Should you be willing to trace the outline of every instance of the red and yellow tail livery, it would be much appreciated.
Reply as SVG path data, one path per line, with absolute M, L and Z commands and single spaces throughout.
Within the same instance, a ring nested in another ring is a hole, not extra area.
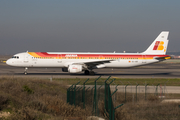
M 161 32 L 157 38 L 155 40 L 150 46 L 144 53 L 147 54 L 166 54 L 168 43 L 169 40 L 167 39 L 169 34 L 169 32 L 168 31 L 165 31 Z

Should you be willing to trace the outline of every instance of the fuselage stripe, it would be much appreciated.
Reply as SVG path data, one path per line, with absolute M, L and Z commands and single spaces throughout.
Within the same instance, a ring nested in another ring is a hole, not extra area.
M 47 58 L 47 59 L 51 58 L 56 59 L 153 59 L 155 57 L 165 57 L 169 55 L 142 55 L 146 57 L 142 57 L 141 53 L 140 55 L 135 55 L 131 54 L 125 55 L 127 54 L 121 55 L 121 54 L 119 55 L 115 54 L 117 55 L 109 54 L 73 54 L 75 53 L 71 54 L 49 54 L 46 52 L 28 52 L 32 57 L 37 58 L 41 58 L 41 57 L 45 59 Z

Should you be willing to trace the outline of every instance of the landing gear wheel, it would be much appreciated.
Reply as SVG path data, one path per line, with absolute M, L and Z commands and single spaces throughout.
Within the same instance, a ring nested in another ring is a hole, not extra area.
M 89 75 L 91 73 L 87 70 L 85 70 L 84 73 L 85 75 Z
M 95 72 L 94 71 L 90 71 L 89 74 L 91 75 L 95 75 Z
M 96 73 L 93 71 L 85 70 L 84 73 L 86 75 L 94 75 Z
M 27 72 L 28 68 L 26 66 L 24 73 L 26 76 L 27 74 Z

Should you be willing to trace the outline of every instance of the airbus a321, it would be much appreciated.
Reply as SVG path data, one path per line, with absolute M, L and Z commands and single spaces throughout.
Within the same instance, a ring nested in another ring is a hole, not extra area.
M 25 69 L 24 73 L 27 74 L 27 72 L 28 68 L 35 67 L 42 67 L 46 68 L 51 67 L 55 67 L 62 68 L 62 72 L 76 73 L 84 72 L 85 75 L 94 74 L 93 69 L 104 68 L 126 68 L 140 66 L 154 63 L 166 60 L 166 59 L 170 59 L 170 56 L 166 54 L 168 43 L 168 36 L 169 32 L 167 31 L 162 31 L 159 35 L 148 48 L 147 50 L 141 53 L 97 53 L 75 52 L 25 52 L 16 54 L 11 58 L 6 61 L 6 64 L 13 66 L 20 67 L 24 67 Z

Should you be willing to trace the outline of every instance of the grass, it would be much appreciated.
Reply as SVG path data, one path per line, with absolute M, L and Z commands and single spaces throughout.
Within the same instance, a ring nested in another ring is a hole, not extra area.
M 81 117 L 84 119 L 91 114 L 88 110 L 82 109 L 79 107 L 75 107 L 70 105 L 66 103 L 66 88 L 67 90 L 66 84 L 56 81 L 42 80 L 34 78 L 23 78 L 1 77 L 0 80 L 0 111 L 6 112 L 10 112 L 12 114 L 7 118 L 10 120 L 16 119 L 21 120 L 26 119 L 28 120 L 35 119 L 49 119 L 54 120 L 58 119 L 62 120 L 67 117 Z
M 108 82 L 112 81 L 114 79 L 116 80 L 112 83 L 112 85 L 114 84 L 125 85 L 127 84 L 138 85 L 136 84 L 143 85 L 147 84 L 152 85 L 157 85 L 159 84 L 169 86 L 180 86 L 180 78 L 134 78 L 134 79 L 132 78 L 112 78 L 108 80 Z M 63 82 L 64 83 L 65 83 L 70 85 L 78 83 L 80 81 L 79 85 L 83 85 L 83 83 L 88 79 L 84 78 L 54 78 L 54 80 Z M 89 85 L 94 85 L 94 83 L 95 79 L 92 78 L 91 80 L 90 78 L 86 84 Z M 104 84 L 104 81 L 108 78 L 100 78 L 97 82 L 97 84 Z
M 148 103 L 150 102 L 144 101 L 142 101 L 135 104 L 129 103 L 128 103 L 123 106 L 119 109 L 117 109 L 116 113 L 120 113 L 121 114 L 116 114 L 116 118 L 124 120 L 179 120 L 180 118 L 180 108 L 179 108 L 177 103 L 170 103 L 162 104 L 154 102 Z

